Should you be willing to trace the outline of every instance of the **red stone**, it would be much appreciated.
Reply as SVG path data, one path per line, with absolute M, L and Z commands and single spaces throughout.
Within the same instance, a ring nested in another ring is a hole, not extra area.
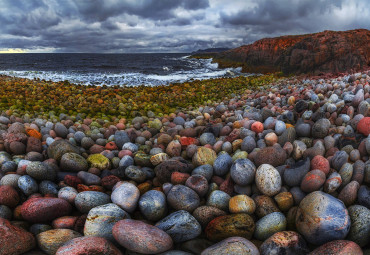
M 7 186 L 0 186 L 0 205 L 3 205 L 13 208 L 17 206 L 20 200 L 18 192 L 11 186 L 5 185 Z
M 185 184 L 186 180 L 188 179 L 190 175 L 187 173 L 173 172 L 171 175 L 171 183 L 175 185 L 180 184 Z
M 370 117 L 365 117 L 363 118 L 358 122 L 357 127 L 357 131 L 362 134 L 366 136 L 368 136 L 370 133 Z
M 22 254 L 32 249 L 36 246 L 36 242 L 34 236 L 30 233 L 19 227 L 12 225 L 7 219 L 0 218 L 0 255 L 13 255 Z
M 251 126 L 251 130 L 258 134 L 258 133 L 262 133 L 264 129 L 264 127 L 262 123 L 258 121 L 254 122 Z
M 225 181 L 222 182 L 219 189 L 224 192 L 231 196 L 233 195 L 234 188 L 234 184 L 230 176 L 228 176 Z
M 55 229 L 74 229 L 74 226 L 78 218 L 77 216 L 65 216 L 58 218 L 53 221 L 52 223 L 52 227 Z
M 108 175 L 110 176 L 106 176 L 101 179 L 101 183 L 104 188 L 109 190 L 113 190 L 112 189 L 116 183 L 120 181 L 120 178 L 116 176 L 112 175 Z
M 324 172 L 323 172 L 320 170 L 312 170 L 306 174 L 301 183 L 301 187 L 302 191 L 309 193 L 320 189 L 320 188 L 324 183 L 326 179 Z
M 309 255 L 336 255 L 359 254 L 363 254 L 361 247 L 354 242 L 346 240 L 336 240 L 327 243 L 319 247 L 312 251 Z
M 91 154 L 99 154 L 105 150 L 104 146 L 99 145 L 95 144 L 89 148 L 90 155 Z
M 80 184 L 82 184 L 82 180 L 76 176 L 68 175 L 67 174 L 64 178 L 64 183 L 68 185 L 69 186 L 76 188 Z
M 96 185 L 87 186 L 87 185 L 82 184 L 78 184 L 77 186 L 77 190 L 78 192 L 89 191 L 93 191 L 104 192 L 104 188 L 100 186 Z
M 105 145 L 105 149 L 110 150 L 118 150 L 118 148 L 116 144 L 112 141 L 113 142 L 109 142 Z
M 26 201 L 22 206 L 21 211 L 22 217 L 26 220 L 30 222 L 37 223 L 44 223 L 49 222 L 59 217 L 66 216 L 72 211 L 72 207 L 66 200 L 58 198 L 34 198 Z
M 311 170 L 315 170 L 316 169 L 320 170 L 326 174 L 324 175 L 328 175 L 328 174 L 330 170 L 330 164 L 328 160 L 324 157 L 320 155 L 316 155 L 311 161 Z
M 197 139 L 190 137 L 181 137 L 180 140 L 181 145 L 183 146 L 187 146 L 192 144 L 196 144 L 197 143 Z

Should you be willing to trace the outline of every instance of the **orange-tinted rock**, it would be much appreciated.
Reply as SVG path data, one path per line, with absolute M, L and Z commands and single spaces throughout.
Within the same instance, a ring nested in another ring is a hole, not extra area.
M 312 170 L 305 175 L 301 183 L 301 190 L 307 193 L 309 193 L 318 190 L 322 187 L 325 182 L 325 173 L 320 170 Z
M 274 199 L 278 206 L 280 210 L 284 212 L 289 210 L 294 204 L 294 200 L 292 194 L 289 192 L 283 192 L 274 196 Z
M 305 241 L 302 236 L 297 233 L 293 231 L 282 231 L 276 233 L 263 242 L 260 248 L 261 255 L 280 254 L 306 254 L 309 250 Z
M 22 228 L 14 226 L 6 219 L 0 218 L 0 255 L 15 255 L 22 254 L 34 248 L 36 244 L 34 236 L 30 233 L 26 231 Z
M 58 229 L 74 229 L 74 226 L 78 218 L 77 216 L 65 216 L 58 218 L 54 220 L 53 220 L 52 224 L 51 224 L 53 228 Z
M 206 235 L 209 240 L 214 241 L 219 241 L 229 237 L 238 236 L 243 237 L 247 239 L 251 238 L 254 232 L 255 228 L 255 223 L 250 215 L 243 213 L 239 213 L 241 214 L 236 214 L 221 216 L 214 219 L 208 224 L 205 230 Z
M 186 180 L 191 176 L 187 173 L 173 172 L 171 175 L 171 183 L 175 185 L 178 184 L 185 184 Z
M 258 121 L 254 122 L 251 126 L 251 130 L 258 134 L 258 133 L 262 133 L 264 129 L 264 127 L 262 123 Z
M 363 118 L 358 122 L 357 127 L 357 131 L 362 134 L 366 136 L 368 136 L 370 133 L 370 117 L 365 117 Z

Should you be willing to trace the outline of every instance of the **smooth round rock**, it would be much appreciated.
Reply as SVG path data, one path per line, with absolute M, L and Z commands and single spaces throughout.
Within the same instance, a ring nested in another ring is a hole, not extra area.
M 222 210 L 212 206 L 201 206 L 194 210 L 193 215 L 197 221 L 201 224 L 203 228 L 205 228 L 211 220 L 220 216 L 226 215 L 226 212 Z
M 37 161 L 33 161 L 28 164 L 26 168 L 26 173 L 30 176 L 36 180 L 40 181 L 44 180 L 48 180 L 53 181 L 56 177 L 56 173 L 53 169 L 49 168 L 44 164 L 41 162 Z
M 259 195 L 254 198 L 255 204 L 256 202 L 256 208 L 255 213 L 259 219 L 273 212 L 278 212 L 280 211 L 276 204 L 272 198 L 265 195 Z
M 207 179 L 204 176 L 200 175 L 192 175 L 186 180 L 185 185 L 193 190 L 201 197 L 205 196 L 207 194 L 209 187 Z
M 326 181 L 324 185 L 324 191 L 328 193 L 332 193 L 333 192 L 338 188 L 341 186 L 342 180 L 342 179 L 339 173 L 335 172 L 331 173 L 333 174 L 330 174 Z
M 260 247 L 260 255 L 283 254 L 288 254 L 292 255 L 301 254 L 306 254 L 309 252 L 309 248 L 307 246 L 306 242 L 301 235 L 296 232 L 292 231 L 282 231 L 274 234 L 262 243 Z
M 204 145 L 209 144 L 213 146 L 216 142 L 216 141 L 215 137 L 213 133 L 203 133 L 199 138 L 200 143 L 204 146 Z
M 39 192 L 43 195 L 50 195 L 57 196 L 58 192 L 58 185 L 51 181 L 45 180 L 39 184 Z
M 104 205 L 109 203 L 111 202 L 110 197 L 110 196 L 102 192 L 92 191 L 85 191 L 77 194 L 75 198 L 75 205 L 78 210 L 83 213 L 88 213 L 91 209 L 100 205 Z
M 155 254 L 167 251 L 172 247 L 173 243 L 171 237 L 164 231 L 159 228 L 145 223 L 137 220 L 126 219 L 118 222 L 114 225 L 112 232 L 115 239 L 120 245 L 132 251 L 144 254 Z
M 232 159 L 229 154 L 222 154 L 218 156 L 214 162 L 213 165 L 214 174 L 221 176 L 225 175 L 230 169 L 230 168 L 233 163 L 232 164 Z
M 18 186 L 23 193 L 27 196 L 29 196 L 37 192 L 38 190 L 38 185 L 36 181 L 30 176 L 28 175 L 23 175 L 25 176 L 21 176 L 18 180 Z
M 370 242 L 370 210 L 367 208 L 363 206 L 359 205 L 353 205 L 348 208 L 348 210 L 351 220 L 351 226 L 347 239 L 352 241 L 356 243 L 361 247 L 363 247 L 369 244 Z
M 258 189 L 265 195 L 269 196 L 273 196 L 277 194 L 280 191 L 282 183 L 281 177 L 279 173 L 272 165 L 267 164 L 263 164 L 258 167 L 258 168 L 256 172 L 255 181 Z
M 102 205 L 92 208 L 88 213 L 84 227 L 84 236 L 89 236 L 102 237 L 110 241 L 114 241 L 112 233 L 112 229 L 115 223 L 121 220 L 126 219 L 131 217 L 117 205 L 112 203 L 107 204 Z
M 1 234 L 0 243 L 0 254 L 4 255 L 23 254 L 31 250 L 36 246 L 36 242 L 34 236 L 30 233 L 24 230 L 23 228 L 13 225 L 7 220 L 3 218 L 0 218 L 0 236 Z
M 300 186 L 302 191 L 308 193 L 318 190 L 322 187 L 326 179 L 325 174 L 325 173 L 320 170 L 313 170 L 309 172 L 308 172 L 303 179 Z
M 183 210 L 187 211 L 191 213 L 193 211 L 198 207 L 200 203 L 200 199 L 198 194 L 193 190 L 186 186 L 182 185 L 175 185 L 169 192 L 167 195 L 167 200 L 170 206 L 177 210 Z
M 199 147 L 195 153 L 192 159 L 192 163 L 196 166 L 204 165 L 208 164 L 213 165 L 214 161 L 216 160 L 217 156 L 214 150 L 211 149 L 206 147 Z
M 333 240 L 340 239 L 344 239 L 350 230 L 351 222 L 346 208 L 342 202 L 330 195 L 320 191 L 316 191 L 309 194 L 303 199 L 299 205 L 296 217 L 296 226 L 298 230 L 305 238 L 309 242 L 316 245 L 320 245 Z
M 331 125 L 329 120 L 325 118 L 322 118 L 315 122 L 315 123 L 312 127 L 312 136 L 315 138 L 324 138 L 328 134 L 330 126 Z
M 61 140 L 57 140 L 51 143 L 47 150 L 47 155 L 48 153 L 49 158 L 52 158 L 58 161 L 60 161 L 60 160 L 65 153 L 71 152 L 79 154 L 79 150 L 78 148 L 67 141 L 63 139 L 59 139 Z
M 56 255 L 90 255 L 94 254 L 115 255 L 122 255 L 119 249 L 106 239 L 99 237 L 83 236 L 85 237 L 78 237 L 71 240 L 67 242 L 63 245 L 57 250 Z
M 320 155 L 316 155 L 311 161 L 311 170 L 320 170 L 326 174 L 324 175 L 328 175 L 328 174 L 330 170 L 330 164 L 328 160 L 324 157 Z
M 73 239 L 81 236 L 81 234 L 75 231 L 68 229 L 51 229 L 53 230 L 44 231 L 37 235 L 37 241 L 38 245 L 40 248 L 42 250 L 46 253 L 52 255 L 56 253 L 58 249 L 62 246 L 67 242 Z
M 167 212 L 167 208 L 166 197 L 163 192 L 162 192 L 155 190 L 150 190 L 142 195 L 139 200 L 139 203 L 138 203 L 140 211 L 144 216 L 147 219 L 151 221 L 157 221 L 161 219 L 165 216 Z
M 13 212 L 8 206 L 4 205 L 0 205 L 0 218 L 7 219 L 7 220 L 11 220 L 13 216 Z
M 219 254 L 240 255 L 258 255 L 260 254 L 257 248 L 253 243 L 246 239 L 242 237 L 230 237 L 213 245 L 204 250 L 201 254 L 202 255 L 214 255 Z
M 71 187 L 62 187 L 58 192 L 58 198 L 64 199 L 65 200 L 72 204 L 76 203 L 75 202 L 75 197 L 77 196 L 78 192 L 75 188 Z
M 173 213 L 164 218 L 155 224 L 155 226 L 161 229 L 171 236 L 174 243 L 184 242 L 195 238 L 200 235 L 202 231 L 201 226 L 197 220 L 188 212 L 183 210 L 181 210 Z
M 18 193 L 12 186 L 6 185 L 4 186 L 0 186 L 0 205 L 4 205 L 8 207 L 13 208 L 17 206 L 20 201 L 20 198 Z
M 287 156 L 286 152 L 285 151 L 279 144 L 275 144 L 274 146 L 268 147 L 263 148 L 258 151 L 257 152 L 254 157 L 254 162 L 256 166 L 259 166 L 263 164 L 269 164 L 276 167 L 277 166 L 283 165 L 286 160 Z
M 359 254 L 363 254 L 363 253 L 360 247 L 355 243 L 351 241 L 345 240 L 336 240 L 326 243 L 312 251 L 309 255 L 336 255 Z
M 256 168 L 254 164 L 248 159 L 237 159 L 232 165 L 230 171 L 230 173 L 231 177 L 236 184 L 243 186 L 249 185 L 250 184 L 254 181 L 256 172 Z
M 207 226 L 205 230 L 206 235 L 209 240 L 214 241 L 219 241 L 229 237 L 239 236 L 247 239 L 251 238 L 254 232 L 255 228 L 255 224 L 251 216 L 247 214 L 242 213 L 240 214 L 234 214 L 222 216 L 216 218 L 211 221 Z
M 358 204 L 359 204 L 368 208 L 369 210 L 370 208 L 370 188 L 367 186 L 363 185 L 359 188 L 358 192 L 357 197 L 358 195 Z
M 253 199 L 246 195 L 239 195 L 232 197 L 229 201 L 229 211 L 232 213 L 242 213 L 253 214 L 256 208 L 256 205 Z
M 17 188 L 18 186 L 18 181 L 21 176 L 17 174 L 8 174 L 4 176 L 0 179 L 0 185 L 8 185 L 14 187 L 12 188 Z
M 87 159 L 87 161 L 89 164 L 91 168 L 97 168 L 101 170 L 109 169 L 111 165 L 109 159 L 103 155 L 101 154 L 91 154 Z
M 122 208 L 125 212 L 131 213 L 135 210 L 140 196 L 140 192 L 138 188 L 133 184 L 125 182 L 117 188 L 112 192 L 111 197 L 112 202 L 116 204 Z
M 305 160 L 301 160 L 290 166 L 290 168 L 286 168 L 284 171 L 283 175 L 283 179 L 285 184 L 291 187 L 300 186 L 303 179 L 310 169 L 310 160 L 311 159 L 307 158 Z
M 256 226 L 254 234 L 254 237 L 259 240 L 263 241 L 265 240 L 277 232 L 283 231 L 285 230 L 287 225 L 287 221 L 283 213 L 278 212 L 274 212 L 272 213 L 267 215 L 262 218 L 256 222 Z
M 347 163 L 349 157 L 347 153 L 344 151 L 337 151 L 334 155 L 331 161 L 331 163 L 333 167 L 335 170 L 339 171 L 344 164 Z
M 213 191 L 212 191 L 207 200 L 207 201 L 206 205 L 215 207 L 224 211 L 227 211 L 229 207 L 229 201 L 231 197 L 226 192 L 219 190 L 215 190 Z
M 245 152 L 250 153 L 257 147 L 255 139 L 250 136 L 246 136 L 243 140 L 241 144 L 241 150 L 243 151 L 247 151 Z
M 79 154 L 70 152 L 71 153 L 66 153 L 61 157 L 60 164 L 61 169 L 62 169 L 67 172 L 72 172 L 87 171 L 88 169 L 88 164 L 85 158 L 80 155 Z
M 125 176 L 126 176 L 132 180 L 137 182 L 140 183 L 144 182 L 145 181 L 147 176 L 146 176 L 145 172 L 141 168 L 137 166 L 131 165 L 132 166 L 128 166 L 125 170 Z
M 22 205 L 21 210 L 22 218 L 30 222 L 36 223 L 40 223 L 49 222 L 57 218 L 68 215 L 72 211 L 72 207 L 66 200 L 58 198 L 33 198 L 28 200 Z

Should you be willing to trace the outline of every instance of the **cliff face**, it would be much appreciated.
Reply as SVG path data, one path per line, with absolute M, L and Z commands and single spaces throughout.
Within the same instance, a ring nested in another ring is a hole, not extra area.
M 333 31 L 324 31 L 319 33 L 293 36 L 285 36 L 274 38 L 268 38 L 257 41 L 252 44 L 243 46 L 218 54 L 215 59 L 222 67 L 242 65 L 245 72 L 255 72 L 264 73 L 281 71 L 285 73 L 312 73 L 316 74 L 329 72 L 333 73 L 344 72 L 352 70 L 358 70 L 366 68 L 370 66 L 370 30 L 359 29 L 357 30 L 343 31 L 339 32 Z

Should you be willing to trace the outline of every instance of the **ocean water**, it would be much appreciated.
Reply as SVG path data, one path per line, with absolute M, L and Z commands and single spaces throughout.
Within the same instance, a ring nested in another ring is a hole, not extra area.
M 78 54 L 71 53 L 49 54 L 29 54 L 0 54 L 0 74 L 33 79 L 34 78 L 56 81 L 62 81 L 67 80 L 73 83 L 88 85 L 121 85 L 132 86 L 145 85 L 154 86 L 189 81 L 193 79 L 205 79 L 229 76 L 246 75 L 241 73 L 241 68 L 236 68 L 220 69 L 216 63 L 211 63 L 211 59 L 201 59 L 201 60 L 189 58 L 189 54 L 170 54 L 166 53 L 154 54 Z

